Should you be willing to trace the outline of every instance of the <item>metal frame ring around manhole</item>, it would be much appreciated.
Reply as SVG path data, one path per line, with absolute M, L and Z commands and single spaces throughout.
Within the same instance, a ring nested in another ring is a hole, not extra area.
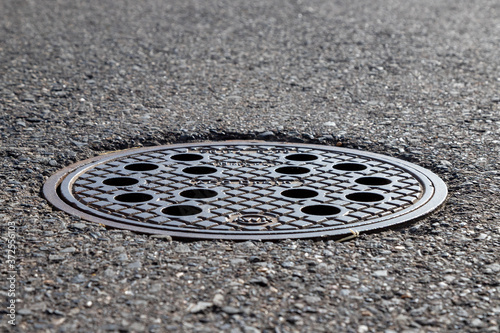
M 320 238 L 327 237 L 337 239 L 362 232 L 372 232 L 409 223 L 426 216 L 443 204 L 447 196 L 447 186 L 436 174 L 414 164 L 384 155 L 344 148 L 318 145 L 245 141 L 224 141 L 220 142 L 180 144 L 133 149 L 103 155 L 71 165 L 53 175 L 44 185 L 43 194 L 55 207 L 84 219 L 113 227 L 146 233 L 170 235 L 179 238 L 199 239 L 272 240 L 294 238 Z

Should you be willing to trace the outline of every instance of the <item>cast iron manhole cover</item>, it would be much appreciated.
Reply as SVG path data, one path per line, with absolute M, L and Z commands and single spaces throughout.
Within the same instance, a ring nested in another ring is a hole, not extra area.
M 339 238 L 403 224 L 424 217 L 443 203 L 447 195 L 447 187 L 441 179 L 431 172 L 411 163 L 382 155 L 343 148 L 315 145 L 241 141 L 186 144 L 141 148 L 107 154 L 71 165 L 52 176 L 44 186 L 44 195 L 57 208 L 91 221 L 114 227 L 148 233 L 195 239 L 227 239 L 240 240 L 332 237 Z

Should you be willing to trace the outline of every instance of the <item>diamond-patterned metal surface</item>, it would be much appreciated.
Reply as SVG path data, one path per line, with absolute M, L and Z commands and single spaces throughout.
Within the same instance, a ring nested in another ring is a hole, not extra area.
M 425 216 L 443 203 L 447 195 L 446 185 L 435 174 L 413 164 L 386 156 L 343 148 L 315 145 L 257 142 L 228 142 L 189 144 L 143 148 L 103 155 L 68 167 L 51 177 L 44 187 L 44 194 L 56 207 L 89 220 L 115 227 L 156 234 L 168 234 L 176 237 L 202 239 L 272 239 L 329 237 L 338 238 L 406 223 Z

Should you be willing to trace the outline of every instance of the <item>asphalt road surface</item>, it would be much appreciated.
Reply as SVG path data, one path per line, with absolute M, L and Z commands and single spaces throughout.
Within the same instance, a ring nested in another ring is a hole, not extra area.
M 2 258 L 2 330 L 17 332 L 412 332 L 499 332 L 500 319 L 500 112 L 500 3 L 495 0 L 461 1 L 451 0 L 299 1 L 204 1 L 192 0 L 98 1 L 0 0 L 0 207 Z M 185 242 L 105 228 L 53 209 L 40 193 L 45 179 L 66 165 L 106 152 L 133 147 L 223 139 L 255 139 L 340 145 L 384 154 L 412 162 L 434 171 L 448 184 L 450 195 L 444 209 L 407 228 L 368 235 L 343 243 L 310 240 L 267 242 L 198 241 Z

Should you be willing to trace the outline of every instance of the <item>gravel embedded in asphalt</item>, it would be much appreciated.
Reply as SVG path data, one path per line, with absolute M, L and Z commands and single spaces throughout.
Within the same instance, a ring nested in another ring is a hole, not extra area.
M 326 332 L 499 332 L 500 302 L 500 169 L 498 160 L 500 145 L 499 5 L 494 1 L 358 1 L 158 1 L 128 2 L 104 1 L 68 2 L 40 1 L 0 1 L 0 157 L 3 167 L 0 177 L 0 215 L 3 249 L 8 247 L 8 223 L 16 222 L 16 330 L 22 332 Z M 96 225 L 55 210 L 41 196 L 41 186 L 50 175 L 71 163 L 118 149 L 161 144 L 227 139 L 248 139 L 316 143 L 362 149 L 404 159 L 430 169 L 446 181 L 451 194 L 444 208 L 410 227 L 360 237 L 342 244 L 331 241 L 230 242 L 220 241 L 179 242 L 168 237 L 147 236 Z M 12 329 L 4 306 L 1 329 Z M 0 292 L 8 300 L 7 281 Z

